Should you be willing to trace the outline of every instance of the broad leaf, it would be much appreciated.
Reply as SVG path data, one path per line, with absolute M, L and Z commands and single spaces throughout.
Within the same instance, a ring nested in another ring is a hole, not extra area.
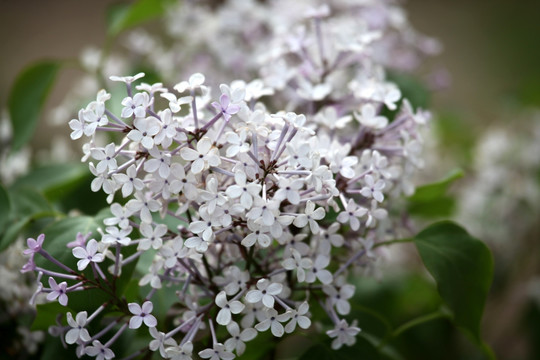
M 480 323 L 485 303 L 493 276 L 493 261 L 491 253 L 484 243 L 470 236 L 463 228 L 451 222 L 439 222 L 428 227 L 418 234 L 414 240 L 420 255 L 426 267 L 435 280 L 441 297 L 452 313 L 455 324 L 471 336 L 478 344 L 482 344 L 480 333 Z
M 0 252 L 12 244 L 31 221 L 39 218 L 56 216 L 56 214 L 51 206 L 41 193 L 31 188 L 10 189 L 8 193 L 10 206 L 9 222 L 0 240 Z
M 79 163 L 72 163 L 70 164 L 54 164 L 42 166 L 31 170 L 30 172 L 17 180 L 15 187 L 28 186 L 43 192 L 46 197 L 50 200 L 55 200 L 63 197 L 70 193 L 70 190 L 74 188 L 91 175 L 86 165 Z
M 139 0 L 132 4 L 121 5 L 113 7 L 110 12 L 108 18 L 109 27 L 108 30 L 109 35 L 114 36 L 127 29 L 141 24 L 147 21 L 157 18 L 165 12 L 166 6 L 170 1 L 164 0 Z
M 75 315 L 73 310 L 66 306 L 62 306 L 61 304 L 56 301 L 43 304 L 39 304 L 36 306 L 37 310 L 36 316 L 32 324 L 31 329 L 33 331 L 41 330 L 46 331 L 48 330 L 49 326 L 56 324 L 57 315 L 61 315 L 61 321 L 66 324 L 66 316 L 67 312 L 71 312 Z
M 59 63 L 51 61 L 46 61 L 38 63 L 26 68 L 16 79 L 8 98 L 8 107 L 13 129 L 13 135 L 12 150 L 15 151 L 19 149 L 30 140 L 35 130 L 40 114 L 42 108 L 56 77 L 58 71 L 60 67 Z
M 332 349 L 329 345 L 322 341 L 315 344 L 306 351 L 298 360 L 345 360 L 368 359 L 388 359 L 388 357 L 382 355 L 377 348 L 375 344 L 376 340 L 373 342 L 359 333 L 356 337 L 356 341 L 354 345 L 350 346 L 344 345 L 338 350 Z
M 431 218 L 436 217 L 442 217 L 451 215 L 454 209 L 455 201 L 452 197 L 446 195 L 447 191 L 452 183 L 464 175 L 462 170 L 458 169 L 453 171 L 443 179 L 437 182 L 421 186 L 416 189 L 415 194 L 408 198 L 408 210 L 411 214 L 419 216 Z

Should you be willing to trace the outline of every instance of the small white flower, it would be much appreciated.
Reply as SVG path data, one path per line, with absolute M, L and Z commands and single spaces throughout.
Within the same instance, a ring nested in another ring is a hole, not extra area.
M 228 325 L 232 320 L 231 314 L 236 314 L 240 313 L 244 309 L 245 305 L 240 302 L 236 300 L 232 301 L 227 300 L 225 291 L 222 291 L 216 296 L 215 301 L 216 305 L 222 309 L 218 313 L 216 318 L 216 322 L 221 325 Z
M 320 229 L 319 224 L 318 226 L 317 220 L 323 219 L 325 215 L 325 210 L 321 207 L 315 209 L 315 205 L 312 201 L 308 200 L 306 204 L 305 210 L 305 214 L 301 214 L 297 216 L 294 220 L 293 224 L 297 227 L 302 228 L 306 226 L 309 222 L 311 232 L 315 234 L 319 233 Z
M 211 166 L 218 166 L 220 163 L 219 150 L 212 145 L 212 141 L 208 137 L 204 137 L 199 140 L 196 146 L 197 150 L 185 147 L 180 150 L 180 153 L 183 159 L 188 161 L 192 161 L 191 168 L 192 174 L 197 174 L 207 169 Z
M 381 129 L 385 127 L 388 123 L 388 119 L 383 116 L 377 116 L 375 107 L 369 103 L 362 106 L 361 110 L 361 114 L 355 112 L 354 115 L 357 120 L 363 125 L 369 128 L 376 129 Z
M 368 174 L 364 178 L 366 185 L 359 191 L 363 196 L 369 198 L 374 198 L 376 201 L 381 202 L 384 200 L 384 196 L 382 192 L 386 185 L 384 180 L 380 179 L 375 182 L 374 177 Z
M 111 76 L 108 78 L 112 81 L 123 82 L 127 84 L 130 84 L 139 79 L 145 76 L 146 75 L 142 72 L 132 76 L 122 76 L 124 77 L 116 76 Z
M 323 285 L 323 291 L 328 295 L 332 305 L 335 305 L 338 313 L 342 315 L 348 315 L 350 312 L 350 303 L 347 301 L 354 295 L 355 287 L 349 284 L 345 284 L 339 288 L 339 292 L 334 286 L 328 285 Z
M 322 255 L 318 255 L 313 264 L 312 268 L 307 271 L 306 278 L 306 282 L 311 283 L 315 282 L 317 278 L 324 284 L 329 284 L 332 282 L 333 278 L 332 274 L 328 270 L 324 269 L 329 265 L 330 260 L 329 256 Z
M 75 257 L 81 259 L 77 263 L 78 270 L 81 271 L 87 267 L 90 262 L 98 263 L 104 261 L 104 255 L 98 252 L 98 244 L 95 239 L 91 239 L 86 245 L 85 247 L 77 247 L 73 248 L 72 252 Z
M 337 219 L 341 224 L 349 222 L 352 230 L 355 231 L 359 229 L 361 224 L 359 219 L 367 214 L 368 210 L 365 208 L 356 204 L 353 199 L 350 199 L 345 210 L 345 211 L 339 213 Z
M 306 274 L 305 270 L 311 268 L 313 264 L 310 258 L 302 258 L 300 253 L 292 247 L 290 251 L 292 256 L 286 259 L 282 263 L 283 267 L 288 270 L 296 270 L 298 282 L 305 282 Z
M 104 345 L 98 340 L 94 340 L 91 346 L 87 346 L 84 350 L 87 355 L 91 356 L 96 357 L 96 360 L 106 360 L 113 359 L 115 356 L 114 352 L 110 349 Z
M 75 320 L 72 315 L 70 311 L 67 314 L 67 323 L 72 328 L 66 332 L 65 339 L 66 343 L 73 344 L 80 340 L 84 342 L 90 342 L 91 338 L 87 329 L 85 328 L 87 320 L 87 311 L 77 313 Z
M 260 279 L 257 283 L 257 290 L 250 290 L 245 296 L 246 301 L 250 303 L 257 303 L 260 301 L 268 308 L 273 308 L 275 300 L 273 296 L 277 296 L 281 293 L 283 289 L 283 285 L 275 282 L 271 282 L 267 279 Z
M 266 318 L 255 326 L 255 329 L 260 332 L 264 332 L 270 328 L 272 333 L 276 337 L 282 337 L 284 334 L 284 328 L 281 323 L 286 321 L 290 319 L 291 315 L 290 313 L 278 314 L 276 310 L 271 308 L 265 310 Z
M 360 332 L 360 328 L 353 326 L 349 326 L 344 318 L 343 320 L 336 324 L 334 329 L 327 331 L 327 335 L 332 338 L 336 338 L 332 342 L 332 347 L 335 351 L 340 348 L 345 344 L 352 347 L 356 341 L 356 335 Z
M 136 118 L 134 121 L 134 126 L 135 128 L 128 133 L 127 137 L 134 142 L 139 143 L 145 148 L 149 150 L 153 148 L 154 144 L 154 136 L 160 131 L 161 127 L 159 122 L 156 118 L 152 117 L 148 117 L 146 118 Z
M 303 302 L 298 308 L 298 310 L 295 309 L 289 310 L 291 319 L 285 327 L 285 333 L 291 333 L 295 330 L 297 323 L 300 328 L 304 329 L 308 329 L 311 325 L 311 321 L 307 314 L 309 310 L 309 305 L 307 302 Z
M 232 337 L 226 340 L 224 344 L 228 351 L 236 351 L 237 355 L 240 356 L 245 352 L 246 347 L 245 342 L 249 341 L 253 339 L 257 336 L 257 331 L 252 328 L 246 328 L 240 332 L 240 328 L 237 322 L 230 322 L 227 326 L 227 330 Z
M 150 300 L 143 303 L 142 307 L 136 303 L 129 303 L 128 306 L 130 312 L 135 315 L 130 318 L 129 327 L 131 329 L 136 329 L 140 327 L 143 323 L 150 328 L 157 326 L 157 320 L 151 313 L 153 309 L 153 304 Z
M 199 352 L 198 354 L 201 358 L 213 360 L 231 360 L 235 358 L 235 355 L 227 350 L 223 344 L 219 343 L 214 343 L 213 348 L 208 348 Z

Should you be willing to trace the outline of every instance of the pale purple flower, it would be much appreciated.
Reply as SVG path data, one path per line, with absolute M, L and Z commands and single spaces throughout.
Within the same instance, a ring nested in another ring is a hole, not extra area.
M 326 332 L 329 337 L 335 338 L 332 342 L 332 347 L 335 351 L 340 348 L 345 344 L 352 347 L 356 341 L 356 335 L 360 332 L 360 328 L 353 326 L 349 326 L 347 322 L 343 319 L 336 324 L 334 329 Z
M 45 234 L 40 234 L 37 239 L 29 238 L 27 239 L 27 243 L 28 249 L 25 249 L 23 252 L 24 255 L 34 254 L 39 252 L 42 248 L 43 243 L 45 238 Z
M 278 314 L 276 310 L 271 308 L 265 310 L 266 318 L 255 326 L 255 329 L 260 332 L 264 332 L 270 328 L 272 333 L 276 337 L 282 337 L 284 334 L 284 328 L 281 323 L 286 321 L 290 319 L 291 315 L 289 312 L 282 314 Z
M 306 315 L 309 310 L 309 306 L 308 302 L 304 302 L 298 307 L 297 311 L 296 309 L 289 310 L 291 320 L 286 324 L 285 329 L 285 333 L 292 333 L 295 329 L 297 324 L 301 329 L 308 329 L 311 325 L 311 319 Z
M 133 76 L 122 76 L 124 77 L 118 76 L 111 76 L 108 78 L 112 81 L 123 82 L 127 84 L 130 84 L 139 79 L 145 76 L 146 75 L 142 72 L 139 73 Z
M 376 108 L 371 104 L 369 103 L 362 106 L 361 110 L 361 114 L 355 112 L 354 115 L 357 120 L 363 125 L 369 128 L 376 129 L 380 129 L 384 128 L 388 124 L 388 120 L 386 117 L 382 116 L 376 114 Z
M 130 318 L 129 327 L 131 329 L 136 329 L 140 327 L 143 323 L 150 328 L 157 326 L 157 320 L 151 313 L 153 309 L 153 304 L 150 300 L 143 303 L 142 307 L 136 303 L 129 303 L 128 306 L 130 312 L 135 315 Z
M 98 263 L 104 261 L 104 255 L 98 252 L 98 244 L 95 239 L 91 239 L 86 245 L 86 247 L 75 247 L 72 251 L 74 257 L 81 259 L 77 263 L 78 270 L 81 271 L 87 267 L 90 262 Z
M 273 308 L 275 303 L 274 296 L 278 295 L 282 292 L 283 288 L 283 284 L 276 282 L 271 282 L 267 279 L 260 279 L 257 283 L 257 290 L 250 290 L 245 296 L 246 301 L 250 303 L 257 303 L 262 300 L 263 305 L 269 308 Z
M 249 341 L 253 339 L 257 336 L 257 331 L 252 328 L 247 328 L 241 331 L 237 322 L 231 322 L 227 325 L 227 329 L 232 338 L 227 339 L 224 344 L 228 351 L 236 351 L 237 355 L 240 356 L 245 352 L 246 347 L 245 342 Z
M 320 282 L 324 284 L 330 284 L 333 279 L 332 273 L 325 269 L 329 265 L 330 261 L 330 257 L 325 255 L 318 255 L 313 264 L 312 268 L 307 271 L 306 276 L 306 283 L 314 283 L 318 278 Z
M 236 300 L 232 301 L 228 301 L 226 295 L 225 291 L 222 291 L 216 296 L 215 301 L 216 305 L 222 309 L 218 313 L 216 318 L 216 322 L 221 325 L 227 325 L 231 322 L 232 318 L 232 314 L 237 314 L 241 312 L 246 306 L 240 302 Z
M 68 302 L 67 289 L 67 283 L 62 281 L 59 285 L 53 277 L 49 277 L 49 285 L 52 291 L 46 296 L 47 300 L 52 301 L 56 299 L 58 299 L 58 301 L 61 305 L 66 306 Z
M 384 200 L 384 196 L 382 192 L 386 185 L 384 180 L 380 179 L 379 178 L 376 182 L 373 176 L 368 174 L 364 178 L 366 185 L 359 191 L 363 196 L 369 198 L 374 198 L 376 201 L 381 202 Z
M 74 344 L 78 341 L 89 342 L 91 338 L 88 331 L 85 327 L 87 322 L 87 314 L 86 310 L 81 312 L 77 313 L 75 320 L 71 312 L 67 312 L 67 320 L 68 324 L 71 328 L 65 335 L 65 339 L 66 343 L 70 344 Z
M 368 210 L 365 208 L 356 204 L 353 199 L 350 199 L 345 210 L 345 211 L 339 213 L 337 219 L 341 224 L 349 222 L 352 230 L 355 231 L 359 229 L 361 224 L 359 219 L 367 214 Z
M 192 174 L 197 174 L 207 169 L 211 166 L 218 166 L 221 162 L 218 149 L 213 146 L 211 141 L 209 137 L 204 137 L 198 141 L 196 148 L 197 150 L 192 149 L 188 147 L 184 147 L 180 152 L 182 158 L 188 161 L 192 161 L 191 168 Z
M 213 102 L 212 105 L 216 110 L 222 113 L 225 120 L 225 121 L 229 121 L 232 115 L 236 114 L 240 110 L 240 106 L 232 103 L 230 102 L 230 98 L 226 94 L 222 94 L 219 103 L 217 102 Z
M 143 117 L 134 119 L 134 124 L 135 128 L 128 133 L 127 137 L 135 142 L 139 143 L 145 148 L 149 150 L 154 146 L 154 136 L 160 131 L 161 127 L 159 122 L 156 118 L 152 117 Z
M 98 340 L 94 340 L 91 346 L 87 346 L 85 349 L 85 353 L 90 356 L 96 357 L 96 360 L 106 360 L 113 359 L 115 356 L 114 352 L 110 349 L 104 345 Z
M 235 355 L 227 350 L 223 344 L 219 343 L 214 343 L 213 348 L 208 348 L 199 352 L 198 354 L 201 358 L 213 360 L 231 360 L 235 358 Z

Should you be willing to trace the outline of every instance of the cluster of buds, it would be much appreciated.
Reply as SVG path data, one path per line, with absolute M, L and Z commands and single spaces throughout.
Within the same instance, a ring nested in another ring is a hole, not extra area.
M 220 94 L 214 98 L 203 74 L 197 73 L 169 88 L 160 83 L 134 85 L 145 74 L 123 77 L 112 76 L 111 80 L 125 83 L 128 95 L 121 100 L 122 110 L 113 114 L 111 95 L 104 90 L 69 123 L 72 139 L 89 138 L 82 151 L 93 175 L 92 190 L 106 192 L 111 214 L 104 222 L 104 229 L 94 234 L 81 234 L 68 245 L 78 262 L 76 270 L 60 262 L 43 248 L 44 236 L 28 240 L 30 258 L 22 270 L 39 272 L 37 293 L 47 293 L 47 300 L 69 306 L 70 293 L 98 288 L 111 298 L 98 308 L 67 315 L 67 325 L 58 324 L 53 331 L 69 344 L 78 344 L 77 353 L 108 359 L 115 356 L 111 347 L 122 333 L 147 327 L 152 340 L 134 355 L 158 350 L 163 358 L 190 359 L 197 339 L 209 329 L 213 346 L 197 352 L 201 358 L 230 359 L 244 352 L 246 343 L 267 330 L 276 338 L 312 325 L 311 306 L 321 306 L 334 326 L 327 331 L 334 349 L 353 344 L 359 327 L 343 318 L 350 313 L 354 284 L 348 283 L 348 274 L 356 268 L 368 266 L 376 255 L 373 249 L 399 228 L 400 218 L 388 216 L 392 200 L 414 190 L 410 177 L 421 164 L 422 140 L 419 131 L 430 115 L 413 109 L 396 85 L 386 80 L 383 69 L 369 57 L 369 45 L 378 37 L 368 31 L 345 47 L 345 39 L 323 28 L 331 9 L 324 7 L 311 11 L 307 19 L 313 32 L 277 40 L 260 73 L 276 81 L 237 81 L 219 86 Z M 114 285 L 125 267 L 150 254 L 153 262 L 139 280 L 140 287 L 149 290 L 142 300 L 130 303 L 114 292 Z M 154 294 L 171 287 L 176 289 L 175 303 L 163 321 L 152 315 Z M 33 259 L 37 253 L 59 268 L 59 272 L 37 266 Z M 87 328 L 92 321 L 101 321 L 103 329 L 92 335 Z M 113 141 L 100 147 L 97 134 L 105 132 Z M 41 283 L 42 275 L 48 276 L 48 287 Z M 111 316 L 98 317 L 103 311 L 112 312 Z

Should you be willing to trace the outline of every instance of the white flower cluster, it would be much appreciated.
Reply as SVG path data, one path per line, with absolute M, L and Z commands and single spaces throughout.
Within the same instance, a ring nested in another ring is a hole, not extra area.
M 93 175 L 92 190 L 107 192 L 112 216 L 106 219 L 100 242 L 80 236 L 73 246 L 79 272 L 91 265 L 96 278 L 107 279 L 99 265 L 107 257 L 115 260 L 109 271 L 119 277 L 123 267 L 147 253 L 153 254 L 153 263 L 138 284 L 152 288 L 142 304 L 130 303 L 127 313 L 109 326 L 120 325 L 118 332 L 104 344 L 89 335 L 84 327 L 103 310 L 103 306 L 87 318 L 86 312 L 68 316 L 70 330 L 64 336 L 66 342 L 79 344 L 78 353 L 107 359 L 115 356 L 109 347 L 124 330 L 147 326 L 154 340 L 147 347 L 167 358 L 191 359 L 194 337 L 208 323 L 214 346 L 197 353 L 201 358 L 231 359 L 245 351 L 245 343 L 268 329 L 276 337 L 311 326 L 310 306 L 319 302 L 336 328 L 327 331 L 334 349 L 353 344 L 360 329 L 342 317 L 349 314 L 355 285 L 347 283 L 347 275 L 354 267 L 365 265 L 373 256 L 372 247 L 384 240 L 396 219 L 388 218 L 392 199 L 414 190 L 410 177 L 421 164 L 422 141 L 419 131 L 430 115 L 413 109 L 396 85 L 386 80 L 384 70 L 370 54 L 381 34 L 360 26 L 355 37 L 343 36 L 340 17 L 335 22 L 328 6 L 312 9 L 293 29 L 276 36 L 262 60 L 261 77 L 249 82 L 237 81 L 219 86 L 219 96 L 214 96 L 203 74 L 197 73 L 169 88 L 160 83 L 135 85 L 144 74 L 110 79 L 126 83 L 127 96 L 118 101 L 123 107 L 114 115 L 111 95 L 104 90 L 70 122 L 72 139 L 89 138 L 83 149 Z M 177 287 L 177 328 L 167 332 L 152 314 L 152 296 L 166 286 Z M 81 281 L 73 286 L 56 282 L 50 272 L 49 287 L 38 289 L 65 306 L 70 292 L 87 287 L 85 276 L 64 275 L 64 279 Z M 120 135 L 115 141 L 100 147 L 94 137 L 100 132 Z M 43 254 L 42 239 L 29 241 L 30 253 Z M 226 327 L 229 336 L 219 340 L 213 323 Z M 122 258 L 123 247 L 137 248 L 130 257 Z M 183 338 L 174 339 L 179 330 Z

